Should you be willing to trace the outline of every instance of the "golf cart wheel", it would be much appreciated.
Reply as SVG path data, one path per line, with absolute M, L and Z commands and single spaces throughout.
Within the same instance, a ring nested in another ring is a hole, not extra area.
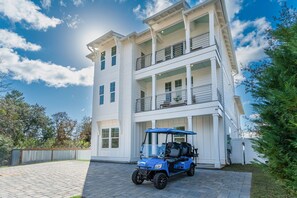
M 191 164 L 190 168 L 187 172 L 187 175 L 190 176 L 194 176 L 195 172 L 195 165 L 193 164 Z
M 132 175 L 132 180 L 134 184 L 138 185 L 142 184 L 144 180 L 139 173 L 139 170 L 135 170 Z
M 153 179 L 154 186 L 158 189 L 164 189 L 166 187 L 167 183 L 167 178 L 166 174 L 162 173 L 156 173 Z

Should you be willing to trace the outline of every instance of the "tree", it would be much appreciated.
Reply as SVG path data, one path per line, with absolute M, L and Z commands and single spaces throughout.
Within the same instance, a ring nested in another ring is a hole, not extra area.
M 76 126 L 77 122 L 71 119 L 66 112 L 59 112 L 57 113 L 52 115 L 54 130 L 55 128 L 56 138 L 56 146 L 61 146 L 63 145 L 72 138 L 74 130 Z
M 255 142 L 255 149 L 267 158 L 268 162 L 265 166 L 270 173 L 282 182 L 288 189 L 297 194 L 297 14 L 296 10 L 284 6 L 277 21 L 276 28 L 268 31 L 268 38 L 271 46 L 265 51 L 269 58 L 259 63 L 250 65 L 245 71 L 248 78 L 244 83 L 247 91 L 251 93 L 255 100 L 253 107 L 260 115 L 258 119 L 253 120 L 257 125 L 257 129 L 260 137 Z
M 90 117 L 84 117 L 82 120 L 82 121 L 78 127 L 77 132 L 77 133 L 79 136 L 78 138 L 79 142 L 79 146 L 87 148 L 88 147 L 90 147 L 91 141 L 91 136 L 92 122 L 92 118 Z

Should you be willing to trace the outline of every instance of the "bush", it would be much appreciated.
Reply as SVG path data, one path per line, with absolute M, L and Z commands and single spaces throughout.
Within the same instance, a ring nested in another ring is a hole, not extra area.
M 11 138 L 7 137 L 4 137 L 6 136 L 0 134 L 0 166 L 4 165 L 8 165 L 9 160 L 10 162 L 11 153 L 13 146 L 13 142 Z

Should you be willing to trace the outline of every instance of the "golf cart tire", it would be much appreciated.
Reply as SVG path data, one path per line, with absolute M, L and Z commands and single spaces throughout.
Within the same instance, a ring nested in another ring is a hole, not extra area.
M 154 186 L 158 189 L 160 189 L 160 190 L 165 188 L 167 184 L 167 178 L 166 174 L 162 173 L 156 173 L 153 179 Z
M 195 172 L 195 165 L 193 164 L 191 164 L 190 168 L 187 172 L 187 175 L 190 176 L 194 176 Z
M 132 175 L 132 180 L 134 184 L 139 185 L 143 183 L 144 179 L 143 180 L 139 174 L 139 170 L 135 170 Z

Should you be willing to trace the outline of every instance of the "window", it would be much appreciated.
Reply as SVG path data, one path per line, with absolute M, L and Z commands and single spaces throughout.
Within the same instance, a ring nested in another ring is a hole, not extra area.
M 111 51 L 112 65 L 112 66 L 116 65 L 116 46 L 115 46 L 113 47 L 112 47 Z
M 119 148 L 119 128 L 111 128 L 111 148 Z
M 183 96 L 182 98 L 182 91 L 178 91 L 182 89 L 182 81 L 180 78 L 179 80 L 175 80 L 175 89 L 176 93 L 175 91 L 175 96 L 174 100 L 177 102 L 180 102 L 178 101 L 182 100 Z
M 105 54 L 106 54 L 104 50 L 101 54 L 101 70 L 104 70 L 105 68 Z
M 186 138 L 185 135 L 174 135 L 174 141 L 176 142 L 180 142 L 178 143 L 182 142 L 186 142 Z M 179 127 L 175 127 L 175 129 L 180 130 L 185 130 L 185 126 L 177 126 Z
M 115 82 L 111 82 L 110 85 L 110 100 L 111 104 L 113 102 L 115 102 Z
M 102 105 L 104 104 L 104 85 L 101 85 L 99 89 L 99 104 Z
M 102 129 L 102 148 L 109 148 L 109 129 Z
M 171 82 L 167 82 L 166 84 L 165 82 L 165 89 L 166 97 L 166 101 L 171 102 L 171 90 L 172 92 Z
M 107 129 L 102 129 L 102 148 L 119 148 L 119 128 L 105 128 Z

